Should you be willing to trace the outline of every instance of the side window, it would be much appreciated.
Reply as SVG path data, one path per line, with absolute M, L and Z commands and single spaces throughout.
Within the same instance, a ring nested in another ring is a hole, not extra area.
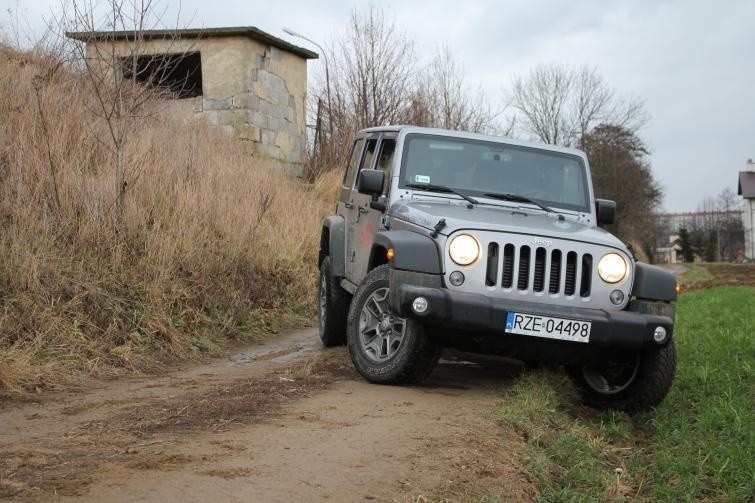
M 368 139 L 364 155 L 359 169 L 369 169 L 372 165 L 375 154 L 377 143 L 377 139 Z
M 391 170 L 396 144 L 396 139 L 385 139 L 381 142 L 376 169 L 383 171 L 385 174 L 385 179 L 383 189 L 383 194 L 386 194 L 387 187 L 390 185 Z
M 376 139 L 370 139 L 367 143 L 365 154 L 362 161 L 360 169 L 367 169 L 371 168 L 376 149 L 377 141 Z
M 343 186 L 349 189 L 353 187 L 355 176 L 359 163 L 364 142 L 364 139 L 358 139 L 354 144 L 349 162 L 348 167 L 343 180 Z

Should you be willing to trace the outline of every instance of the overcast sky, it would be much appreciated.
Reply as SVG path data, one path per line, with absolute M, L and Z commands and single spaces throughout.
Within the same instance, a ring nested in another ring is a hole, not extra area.
M 596 66 L 619 93 L 643 97 L 652 119 L 640 134 L 652 150 L 651 161 L 655 175 L 665 190 L 664 208 L 670 211 L 693 211 L 704 196 L 714 196 L 727 187 L 736 190 L 737 176 L 748 158 L 755 158 L 755 0 L 697 1 L 654 0 L 615 2 L 602 0 L 569 2 L 561 0 L 474 1 L 438 0 L 425 2 L 405 0 L 375 2 L 395 17 L 398 26 L 414 39 L 419 56 L 427 58 L 440 43 L 449 45 L 463 65 L 471 85 L 481 84 L 490 96 L 500 100 L 502 86 L 510 80 L 512 74 L 524 72 L 541 61 Z M 289 27 L 323 44 L 342 31 L 352 8 L 363 9 L 367 1 L 282 0 L 258 2 L 247 0 L 185 0 L 178 2 L 163 0 L 170 13 L 176 13 L 180 4 L 183 21 L 198 27 L 253 25 L 304 47 L 308 43 L 286 36 L 280 28 Z M 0 0 L 0 22 L 6 26 L 10 19 L 8 9 L 18 11 L 35 32 L 40 32 L 51 9 L 60 4 L 60 0 Z M 313 73 L 321 62 L 311 61 L 310 69 Z

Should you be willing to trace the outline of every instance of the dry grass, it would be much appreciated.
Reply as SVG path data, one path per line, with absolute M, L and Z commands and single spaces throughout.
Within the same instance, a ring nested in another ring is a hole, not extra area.
M 320 219 L 330 205 L 323 202 L 330 190 L 323 185 L 308 186 L 272 171 L 246 153 L 243 146 L 200 125 L 184 125 L 157 118 L 146 119 L 137 127 L 126 151 L 128 184 L 121 232 L 115 232 L 113 152 L 102 142 L 103 128 L 82 78 L 61 66 L 57 60 L 14 51 L 0 46 L 0 193 L 0 394 L 53 385 L 83 374 L 110 375 L 126 371 L 143 371 L 169 359 L 186 358 L 220 346 L 229 339 L 251 338 L 276 330 L 279 325 L 309 316 Z

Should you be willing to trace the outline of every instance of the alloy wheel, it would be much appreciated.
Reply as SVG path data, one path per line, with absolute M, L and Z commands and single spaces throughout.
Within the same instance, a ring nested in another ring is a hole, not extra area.
M 396 316 L 390 311 L 388 300 L 390 290 L 386 287 L 377 289 L 369 295 L 361 310 L 359 321 L 359 342 L 363 352 L 371 360 L 379 363 L 392 359 L 397 353 L 403 340 L 406 328 L 406 320 Z

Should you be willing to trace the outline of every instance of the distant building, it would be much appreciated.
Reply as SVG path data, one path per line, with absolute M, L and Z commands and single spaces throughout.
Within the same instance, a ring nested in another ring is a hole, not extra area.
M 307 77 L 307 60 L 318 58 L 316 53 L 289 43 L 254 27 L 219 28 L 171 30 L 149 30 L 140 32 L 139 52 L 136 66 L 137 80 L 153 82 L 156 71 L 161 75 L 160 85 L 169 88 L 175 98 L 168 108 L 171 114 L 187 118 L 201 118 L 246 143 L 255 154 L 268 159 L 285 171 L 297 174 L 301 172 L 305 158 L 306 133 L 305 124 Z M 121 64 L 115 70 L 129 78 L 134 66 L 131 59 L 127 63 L 123 58 L 132 55 L 135 32 L 67 32 L 68 37 L 85 42 L 87 59 L 109 62 L 120 58 Z
M 664 246 L 657 247 L 655 253 L 655 260 L 657 264 L 670 263 L 672 264 L 684 262 L 681 250 L 681 246 L 678 244 L 679 234 L 672 234 L 668 236 L 668 243 Z
M 665 213 L 657 215 L 657 221 L 660 227 L 665 230 L 666 235 L 677 234 L 680 228 L 684 228 L 688 230 L 699 229 L 706 229 L 720 222 L 731 220 L 739 220 L 742 216 L 740 211 L 733 210 L 731 211 L 702 211 L 669 213 Z
M 744 229 L 745 255 L 745 260 L 755 260 L 755 231 L 754 227 L 755 223 L 755 163 L 749 158 L 746 164 L 746 170 L 739 173 L 738 190 L 738 195 L 742 196 L 744 200 L 742 207 L 742 220 Z

